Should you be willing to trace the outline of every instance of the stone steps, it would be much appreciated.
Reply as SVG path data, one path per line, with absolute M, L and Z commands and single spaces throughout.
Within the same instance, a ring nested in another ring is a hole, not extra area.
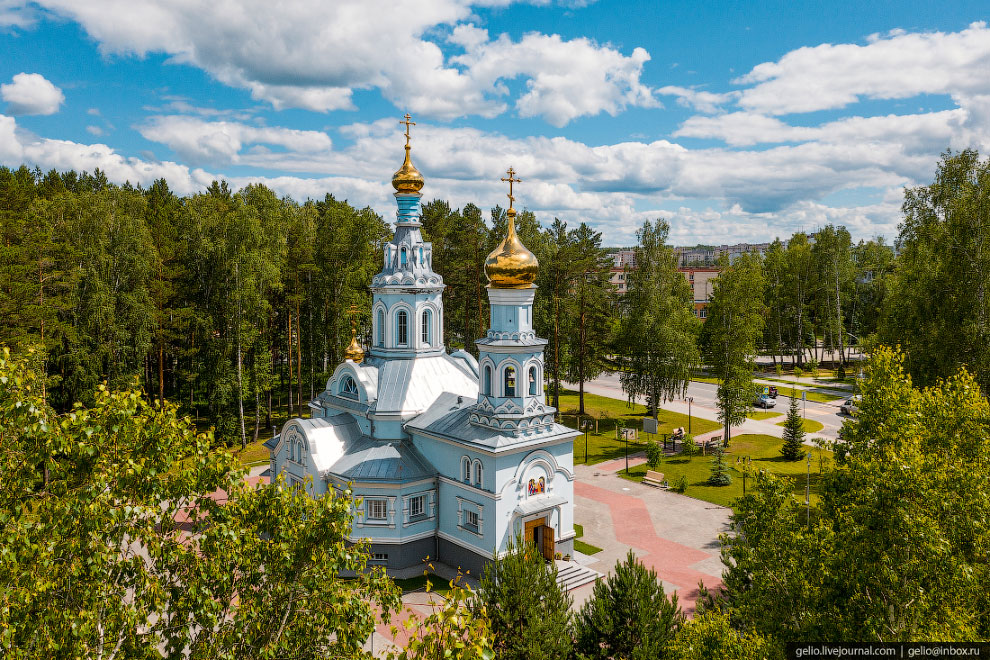
M 557 582 L 565 592 L 595 581 L 603 575 L 592 569 L 572 561 L 556 560 L 557 572 Z

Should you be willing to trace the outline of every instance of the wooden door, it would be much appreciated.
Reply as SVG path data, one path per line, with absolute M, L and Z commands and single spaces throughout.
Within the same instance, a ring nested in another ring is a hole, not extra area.
M 555 557 L 555 546 L 554 531 L 552 527 L 545 525 L 540 528 L 541 552 L 544 558 L 548 561 L 553 561 Z
M 540 518 L 525 522 L 525 531 L 524 536 L 525 542 L 536 545 L 539 540 L 537 537 L 536 530 L 546 524 L 546 518 Z

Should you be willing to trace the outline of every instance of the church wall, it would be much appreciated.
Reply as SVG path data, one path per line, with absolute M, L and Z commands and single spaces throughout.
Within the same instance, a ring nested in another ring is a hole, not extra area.
M 457 569 L 476 579 L 480 579 L 483 574 L 485 565 L 491 561 L 492 553 L 484 554 L 463 547 L 444 538 L 437 538 L 437 547 L 439 560 L 448 566 Z
M 424 571 L 428 570 L 427 563 L 431 561 L 436 561 L 438 556 L 437 538 L 434 534 L 428 537 L 399 544 L 375 543 L 370 544 L 369 552 L 372 558 L 368 563 L 368 567 L 382 566 L 391 571 L 421 567 Z
M 355 484 L 350 485 L 356 502 L 359 497 L 362 501 L 360 507 L 355 506 L 351 537 L 355 539 L 368 537 L 377 542 L 397 542 L 426 535 L 432 536 L 438 527 L 439 500 L 434 479 L 430 479 L 410 484 L 404 484 L 400 487 L 378 487 Z M 384 500 L 386 511 L 386 519 L 380 522 L 370 519 L 369 510 L 370 500 Z M 410 515 L 411 499 L 423 496 L 423 514 L 417 517 Z

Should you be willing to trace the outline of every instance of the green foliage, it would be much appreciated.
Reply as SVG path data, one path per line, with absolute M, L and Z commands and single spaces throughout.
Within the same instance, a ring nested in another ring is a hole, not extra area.
M 786 460 L 793 461 L 800 460 L 804 455 L 803 443 L 805 434 L 804 427 L 804 421 L 801 417 L 797 399 L 792 390 L 791 401 L 786 420 L 784 424 L 783 443 L 781 450 L 781 454 Z
M 494 657 L 492 632 L 484 606 L 475 609 L 470 587 L 461 586 L 459 577 L 449 582 L 449 590 L 444 598 L 430 600 L 431 612 L 424 617 L 413 612 L 403 623 L 403 627 L 411 633 L 405 649 L 389 651 L 386 657 L 390 660 L 490 660 Z M 393 626 L 393 634 L 399 632 Z
M 720 380 L 717 395 L 718 418 L 724 427 L 724 445 L 728 447 L 731 427 L 742 424 L 751 405 L 753 394 L 753 356 L 756 352 L 756 342 L 762 331 L 764 309 L 762 295 L 765 280 L 759 254 L 749 253 L 740 256 L 731 266 L 725 256 L 720 262 L 721 272 L 716 282 L 708 310 L 708 317 L 702 331 L 702 344 L 706 361 Z
M 707 483 L 712 486 L 729 486 L 732 482 L 732 478 L 729 473 L 729 469 L 724 456 L 724 452 L 721 447 L 717 447 L 714 452 L 711 461 L 711 469 L 709 478 Z
M 693 435 L 686 434 L 683 439 L 680 453 L 686 456 L 692 456 L 696 455 L 700 452 L 700 448 L 694 440 Z
M 906 190 L 903 206 L 904 217 L 898 242 L 900 253 L 891 280 L 879 332 L 882 341 L 905 348 L 906 368 L 921 385 L 930 385 L 953 375 L 960 365 L 967 368 L 986 393 L 990 390 L 990 250 L 986 249 L 990 236 L 990 160 L 980 160 L 977 151 L 968 149 L 958 153 L 946 152 L 943 156 L 932 184 Z
M 655 571 L 649 570 L 629 551 L 625 561 L 617 563 L 612 574 L 596 583 L 591 598 L 585 603 L 577 617 L 575 649 L 579 656 L 593 660 L 643 660 L 668 658 L 666 647 L 683 623 L 684 617 L 677 603 L 676 593 L 667 598 Z
M 572 647 L 571 597 L 557 585 L 557 569 L 554 563 L 545 561 L 534 545 L 517 538 L 502 557 L 495 556 L 492 562 L 486 566 L 473 605 L 475 614 L 487 613 L 491 626 L 493 646 L 496 658 L 503 660 L 525 660 L 540 656 L 564 658 L 570 654 Z
M 963 370 L 934 388 L 917 390 L 905 372 L 901 353 L 881 347 L 875 351 L 862 386 L 863 398 L 859 420 L 845 424 L 835 468 L 824 468 L 821 502 L 808 524 L 803 504 L 795 499 L 791 485 L 763 471 L 756 475 L 754 487 L 736 503 L 737 535 L 723 538 L 724 581 L 733 627 L 767 637 L 777 645 L 787 641 L 904 641 L 985 639 L 990 633 L 990 603 L 985 586 L 990 578 L 986 556 L 990 543 L 990 498 L 985 487 L 990 479 L 990 405 L 971 376 Z
M 667 656 L 673 660 L 710 660 L 716 658 L 720 660 L 764 660 L 778 656 L 778 652 L 759 635 L 739 632 L 732 628 L 728 615 L 718 611 L 710 611 L 696 616 L 683 625 L 670 645 Z
M 647 460 L 647 465 L 652 469 L 656 469 L 661 463 L 663 456 L 663 448 L 657 441 L 651 440 L 646 443 L 645 449 Z
M 672 487 L 672 490 L 679 493 L 684 493 L 687 489 L 688 484 L 687 479 L 685 475 L 681 475 L 676 481 Z
M 667 241 L 670 226 L 664 221 L 659 220 L 655 223 L 646 222 L 638 234 L 639 243 L 636 249 L 636 269 L 628 273 L 629 290 L 625 297 L 626 312 L 620 327 L 618 345 L 624 356 L 623 371 L 620 376 L 623 389 L 631 400 L 640 395 L 645 396 L 652 413 L 667 399 L 681 398 L 685 395 L 692 369 L 699 361 L 697 338 L 700 321 L 694 316 L 692 288 L 677 268 L 677 258 Z
M 152 406 L 138 392 L 98 388 L 91 408 L 78 406 L 60 416 L 41 400 L 43 377 L 4 348 L 0 356 L 0 529 L 0 654 L 7 658 L 66 657 L 93 658 L 146 657 L 156 648 L 173 657 L 186 652 L 193 658 L 290 657 L 304 655 L 356 655 L 373 627 L 376 603 L 386 614 L 399 606 L 397 590 L 381 571 L 364 573 L 367 548 L 348 544 L 352 506 L 348 495 L 315 499 L 281 484 L 251 488 L 226 452 L 212 452 L 210 434 L 196 434 L 172 405 Z M 358 579 L 344 583 L 337 577 L 340 571 L 358 571 Z

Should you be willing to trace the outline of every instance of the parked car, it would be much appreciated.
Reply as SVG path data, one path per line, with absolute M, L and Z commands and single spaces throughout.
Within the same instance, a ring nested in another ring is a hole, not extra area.
M 776 403 L 775 399 L 771 398 L 769 395 L 760 393 L 757 396 L 753 403 L 754 406 L 763 408 L 767 409 L 775 407 Z
M 776 386 L 769 386 L 768 390 L 768 394 L 772 399 L 776 399 L 778 395 L 778 390 Z
M 861 399 L 859 395 L 855 395 L 840 405 L 840 413 L 853 417 L 858 414 L 858 408 Z

